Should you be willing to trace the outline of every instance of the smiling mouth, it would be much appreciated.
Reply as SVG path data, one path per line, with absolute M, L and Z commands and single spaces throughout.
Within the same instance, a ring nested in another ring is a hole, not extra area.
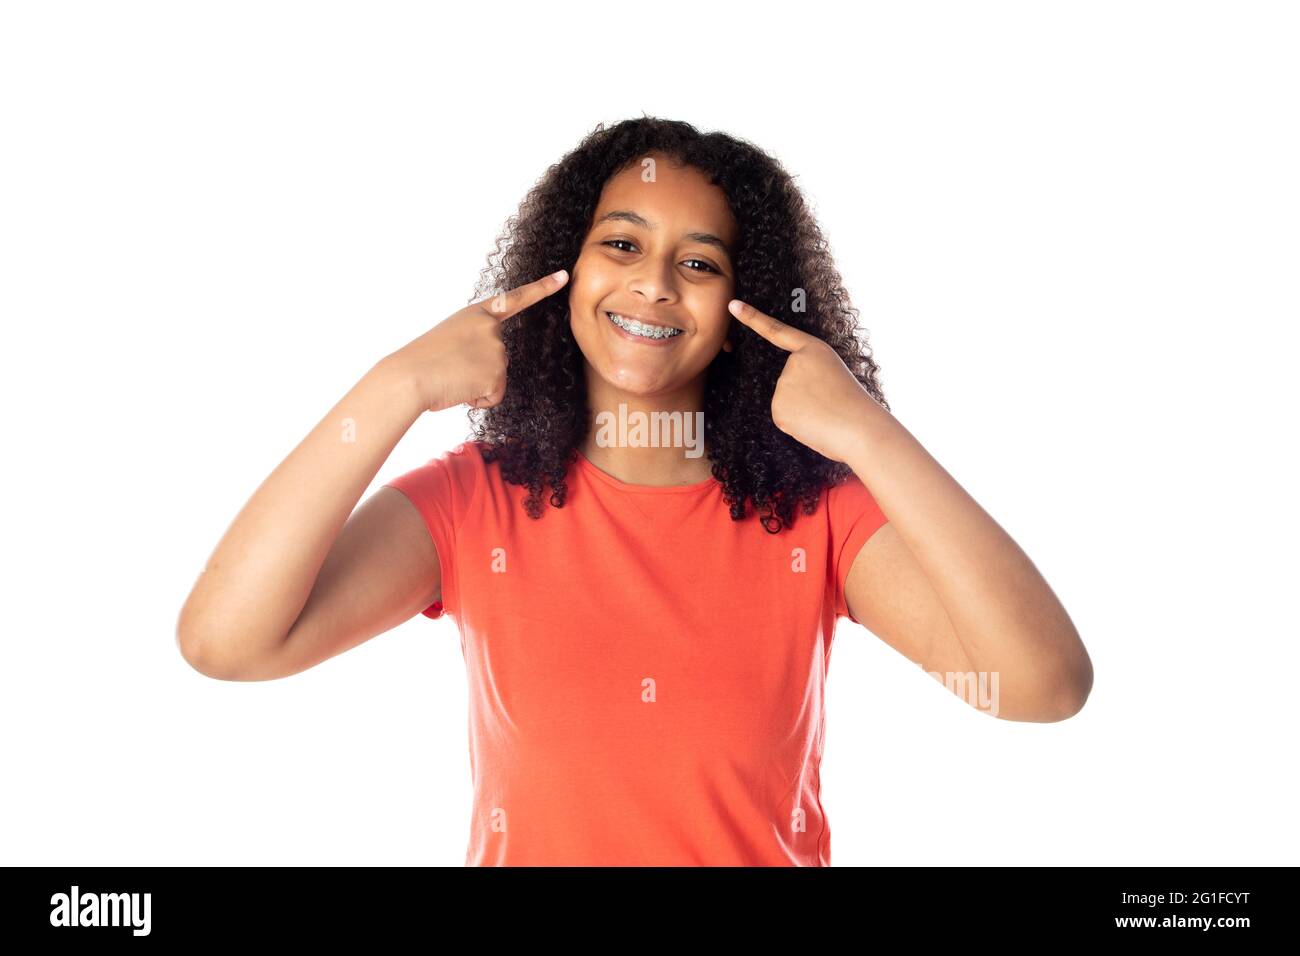
M 626 318 L 616 313 L 606 311 L 605 314 L 609 321 L 622 330 L 635 337 L 657 340 L 673 338 L 683 334 L 682 330 L 670 327 L 643 323 L 637 320 Z

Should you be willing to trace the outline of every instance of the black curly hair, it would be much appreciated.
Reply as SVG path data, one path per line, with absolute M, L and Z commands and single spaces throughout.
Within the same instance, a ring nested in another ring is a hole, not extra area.
M 537 182 L 499 236 L 470 302 L 506 291 L 563 268 L 570 269 L 579 256 L 606 181 L 653 151 L 699 170 L 724 192 L 739 230 L 734 255 L 735 297 L 828 343 L 873 398 L 888 410 L 865 334 L 859 339 L 857 316 L 831 258 L 828 244 L 788 171 L 755 145 L 720 132 L 702 133 L 689 123 L 644 116 L 606 127 L 601 123 Z M 540 518 L 544 485 L 551 485 L 550 504 L 563 508 L 567 494 L 566 475 L 585 439 L 590 421 L 583 358 L 571 332 L 567 295 L 549 296 L 501 324 L 509 371 L 504 399 L 496 406 L 469 410 L 473 440 L 484 443 L 484 461 L 499 461 L 502 479 L 529 490 L 522 502 L 529 517 Z M 760 510 L 762 527 L 774 534 L 792 525 L 797 504 L 812 515 L 822 491 L 852 474 L 847 465 L 831 461 L 780 431 L 771 418 L 771 400 L 787 354 L 738 322 L 734 350 L 720 351 L 706 372 L 704 399 L 705 447 L 734 521 L 745 518 L 747 498 Z M 796 290 L 804 290 L 804 312 L 790 308 Z

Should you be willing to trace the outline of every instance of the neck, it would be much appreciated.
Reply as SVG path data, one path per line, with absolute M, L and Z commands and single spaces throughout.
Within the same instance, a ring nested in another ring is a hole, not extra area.
M 675 391 L 653 395 L 629 394 L 611 387 L 597 376 L 589 375 L 588 406 L 591 411 L 586 437 L 581 447 L 582 454 L 599 469 L 623 482 L 655 486 L 675 486 L 698 483 L 709 478 L 711 473 L 703 431 L 703 377 Z

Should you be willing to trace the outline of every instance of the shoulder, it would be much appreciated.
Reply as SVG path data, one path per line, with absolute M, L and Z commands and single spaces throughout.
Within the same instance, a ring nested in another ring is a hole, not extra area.
M 421 468 L 434 468 L 464 480 L 473 480 L 481 476 L 489 467 L 485 460 L 484 452 L 487 447 L 485 442 L 473 440 L 465 440 L 440 453 L 425 463 Z
M 851 473 L 836 484 L 828 486 L 825 492 L 827 509 L 832 518 L 861 513 L 863 510 L 878 509 L 877 501 L 869 488 L 856 474 Z
M 870 489 L 858 476 L 851 474 L 826 490 L 827 521 L 832 539 L 851 557 L 866 539 L 888 520 Z
M 458 518 L 474 501 L 488 482 L 488 467 L 483 458 L 482 442 L 467 439 L 384 483 L 404 493 L 423 509 L 430 507 L 441 508 Z
M 484 458 L 484 452 L 487 447 L 485 442 L 469 439 L 454 446 L 440 456 L 449 466 L 461 469 L 483 470 L 486 466 Z

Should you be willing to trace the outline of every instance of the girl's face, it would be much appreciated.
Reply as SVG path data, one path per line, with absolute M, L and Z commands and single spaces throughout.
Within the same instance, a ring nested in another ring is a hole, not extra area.
M 692 167 L 679 167 L 663 155 L 654 154 L 653 181 L 643 161 L 612 177 L 604 187 L 577 262 L 570 272 L 569 303 L 572 332 L 586 360 L 589 392 L 594 384 L 593 373 L 616 391 L 645 397 L 668 396 L 688 385 L 702 385 L 702 375 L 724 344 L 732 320 L 726 306 L 736 290 L 731 256 L 737 237 L 737 227 L 722 190 L 710 184 L 702 172 Z M 646 338 L 620 328 L 608 313 L 649 325 L 679 330 L 668 338 Z

